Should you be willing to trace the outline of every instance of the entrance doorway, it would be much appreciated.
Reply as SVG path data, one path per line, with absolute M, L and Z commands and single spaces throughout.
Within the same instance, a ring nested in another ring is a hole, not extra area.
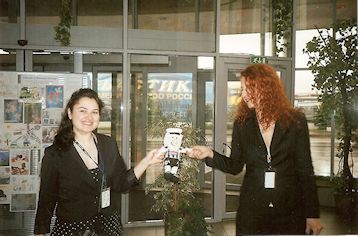
M 242 70 L 243 70 L 252 63 L 252 58 L 248 57 L 233 57 L 221 57 L 218 66 L 218 80 L 215 87 L 216 100 L 215 117 L 215 149 L 230 157 L 231 147 L 232 129 L 237 106 L 241 96 L 241 83 L 240 79 Z M 245 171 L 235 176 L 214 171 L 215 179 L 219 182 L 223 182 L 226 184 L 220 184 L 216 183 L 217 187 L 213 189 L 218 189 L 214 194 L 215 204 L 216 204 L 214 216 L 218 218 L 235 218 L 236 213 L 239 202 L 240 189 Z M 293 86 L 292 61 L 288 59 L 276 58 L 265 58 L 266 63 L 274 67 L 282 80 L 287 96 L 293 104 L 294 91 Z

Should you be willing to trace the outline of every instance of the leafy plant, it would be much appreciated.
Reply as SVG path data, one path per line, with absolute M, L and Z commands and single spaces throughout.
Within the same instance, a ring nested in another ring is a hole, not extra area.
M 340 168 L 337 175 L 343 178 L 338 180 L 340 189 L 347 192 L 351 192 L 353 187 L 353 176 L 348 162 L 350 153 L 352 150 L 352 143 L 355 138 L 358 127 L 358 103 L 357 40 L 357 22 L 355 18 L 354 19 L 337 21 L 332 27 L 333 33 L 331 29 L 318 30 L 320 37 L 315 37 L 307 43 L 304 53 L 309 55 L 308 67 L 312 72 L 314 76 L 314 87 L 321 92 L 318 99 L 321 104 L 317 111 L 315 122 L 319 127 L 325 127 L 329 126 L 332 113 L 334 116 L 337 124 L 338 136 L 340 142 L 337 148 L 338 153 L 337 156 L 340 160 Z
M 72 21 L 72 17 L 70 12 L 71 10 L 71 6 L 72 0 L 61 0 L 60 17 L 60 21 L 58 25 L 54 27 L 55 33 L 55 40 L 59 41 L 63 46 L 69 46 L 70 44 L 71 33 L 70 32 Z
M 200 161 L 183 157 L 179 173 L 180 182 L 176 184 L 166 180 L 163 172 L 158 176 L 153 184 L 147 186 L 146 190 L 146 194 L 154 190 L 154 198 L 155 202 L 151 210 L 155 212 L 162 212 L 165 225 L 165 234 L 172 236 L 194 235 L 197 236 L 206 235 L 210 230 L 209 226 L 206 222 L 203 207 L 197 197 L 193 194 L 200 189 L 199 183 L 197 177 Z M 148 134 L 154 137 L 163 138 L 166 128 L 181 128 L 183 131 L 183 147 L 189 147 L 198 144 L 204 144 L 205 140 L 201 130 L 192 128 L 191 124 L 184 122 L 176 122 L 176 118 L 172 116 L 170 117 L 161 116 L 161 119 L 154 120 L 148 128 Z
M 278 56 L 279 53 L 284 52 L 290 52 L 291 40 L 292 18 L 293 0 L 272 0 L 272 34 L 274 46 L 273 49 L 274 50 L 273 54 Z

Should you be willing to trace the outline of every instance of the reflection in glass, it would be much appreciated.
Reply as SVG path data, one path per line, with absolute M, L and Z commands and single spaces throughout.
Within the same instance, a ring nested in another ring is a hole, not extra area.
M 20 0 L 0 0 L 0 36 L 0 44 L 5 45 L 16 45 L 17 40 L 21 39 L 20 38 Z
M 220 49 L 219 49 L 221 53 L 248 53 L 258 55 L 260 55 L 260 30 L 261 24 L 260 20 L 261 4 L 262 1 L 258 0 L 250 1 L 245 1 L 242 0 L 238 1 L 229 1 L 221 3 L 220 24 L 221 29 L 220 42 Z
M 220 38 L 220 47 L 219 51 L 223 53 L 242 53 L 258 55 L 286 57 L 290 57 L 291 43 L 291 35 L 292 1 L 264 1 L 258 0 L 248 1 L 240 0 L 238 1 L 227 1 L 221 3 L 220 24 L 221 33 Z
M 210 127 L 206 131 L 208 141 L 212 140 L 212 114 L 211 119 L 205 120 L 205 116 L 198 111 L 205 110 L 207 106 L 204 99 L 199 98 L 198 94 L 203 94 L 205 99 L 206 94 L 210 93 L 213 98 L 213 90 L 207 92 L 204 81 L 213 80 L 213 69 L 198 69 L 197 61 L 197 57 L 173 56 L 168 59 L 166 63 L 161 60 L 159 55 L 157 59 L 151 57 L 151 63 L 145 63 L 147 56 L 143 55 L 137 55 L 131 57 L 131 117 L 130 121 L 131 131 L 131 161 L 133 165 L 142 159 L 148 151 L 154 148 L 158 148 L 162 146 L 164 134 L 158 134 L 152 127 L 161 127 L 166 124 L 166 120 L 180 124 L 186 123 L 193 127 Z M 147 185 L 153 183 L 163 170 L 163 166 L 157 165 L 149 168 L 143 176 L 141 185 L 129 192 L 129 221 L 160 220 L 163 214 L 154 212 L 150 210 L 154 201 L 152 192 L 146 195 L 144 190 Z M 204 188 L 195 194 L 202 200 L 208 203 L 205 206 L 205 215 L 211 217 L 211 191 L 207 195 L 205 189 L 211 189 L 211 185 L 204 185 L 204 177 L 211 180 L 211 169 L 209 173 L 200 172 L 198 177 Z M 206 126 L 209 122 L 211 125 Z
M 20 6 L 19 0 L 14 0 L 10 1 L 6 0 L 0 0 L 0 23 L 17 23 L 19 20 L 18 15 L 19 17 L 19 4 Z
M 90 0 L 92 1 L 84 0 L 77 0 L 77 19 L 75 25 L 82 26 L 102 27 L 117 28 L 123 28 L 123 0 Z
M 314 77 L 311 71 L 307 70 L 298 70 L 295 75 L 296 80 L 295 85 L 295 99 L 294 103 L 295 107 L 301 109 L 305 113 L 307 120 L 310 134 L 311 152 L 315 175 L 322 176 L 330 176 L 331 166 L 331 139 L 332 135 L 335 140 L 333 144 L 336 148 L 340 141 L 336 138 L 338 134 L 332 133 L 331 126 L 325 129 L 321 129 L 315 125 L 315 112 L 320 105 L 318 100 L 319 92 L 312 87 L 314 81 Z M 333 155 L 334 165 L 334 170 L 337 171 L 339 164 L 339 159 L 336 157 L 337 151 L 335 147 Z M 353 153 L 358 152 L 358 149 L 357 145 L 353 145 Z M 353 175 L 356 176 L 358 171 L 353 169 Z
M 16 71 L 16 50 L 12 50 L 6 49 L 7 50 L 0 49 L 0 71 Z
M 145 29 L 165 31 L 192 32 L 214 32 L 214 16 L 215 1 L 211 0 L 197 0 L 178 1 L 176 0 L 162 0 L 158 1 L 150 0 L 131 0 L 129 3 L 129 28 L 136 29 Z
M 111 134 L 111 124 L 112 96 L 112 74 L 110 73 L 98 73 L 97 80 L 97 91 L 100 98 L 101 98 L 105 105 L 103 109 L 101 114 L 101 118 L 98 130 L 101 133 L 109 135 Z
M 26 0 L 26 23 L 29 24 L 35 24 L 39 25 L 43 24 L 50 25 L 57 25 L 60 21 L 60 15 L 59 17 L 61 6 L 61 1 L 51 1 L 31 0 Z
M 303 49 L 306 48 L 306 44 L 315 37 L 319 37 L 319 34 L 317 30 L 316 29 L 313 29 L 309 30 L 297 30 L 296 33 L 296 60 L 295 64 L 296 63 L 295 67 L 298 68 L 307 68 L 308 58 L 308 54 L 303 53 Z
M 188 0 L 184 1 L 170 0 L 129 0 L 128 26 L 129 30 L 128 35 L 128 48 L 135 48 L 159 50 L 194 51 L 206 51 L 213 52 L 215 49 L 215 0 Z
M 233 124 L 235 120 L 236 110 L 237 110 L 237 106 L 241 99 L 241 88 L 240 75 L 240 71 L 234 70 L 229 70 L 228 73 L 229 78 L 228 78 L 227 101 L 227 122 L 226 141 L 223 145 L 223 149 L 228 157 L 230 156 L 231 150 L 232 134 L 233 130 Z M 226 174 L 226 208 L 225 212 L 236 212 L 237 208 L 237 204 L 239 196 L 239 187 L 242 183 L 245 172 L 243 170 L 240 174 L 236 175 Z
M 55 72 L 66 72 L 73 73 L 74 67 L 73 65 L 74 61 L 74 56 L 73 52 L 68 52 L 64 51 L 56 52 L 33 51 L 33 56 L 32 54 L 33 62 L 33 71 Z
M 192 73 L 148 73 L 148 97 L 149 103 L 148 110 L 148 122 L 150 123 L 154 122 L 162 117 L 167 118 L 175 117 L 178 122 L 190 122 L 192 114 L 191 115 L 192 99 Z

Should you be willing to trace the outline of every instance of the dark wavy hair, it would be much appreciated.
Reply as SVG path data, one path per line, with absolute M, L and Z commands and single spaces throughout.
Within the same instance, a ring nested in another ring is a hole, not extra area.
M 76 91 L 72 94 L 70 99 L 67 104 L 62 114 L 61 122 L 54 140 L 54 145 L 61 149 L 67 149 L 72 143 L 74 139 L 74 135 L 72 121 L 69 119 L 68 114 L 68 108 L 72 111 L 75 104 L 77 104 L 80 99 L 86 97 L 92 99 L 93 99 L 97 102 L 99 109 L 100 114 L 102 110 L 104 106 L 104 105 L 103 101 L 99 98 L 98 94 L 93 90 L 88 88 L 83 88 Z
M 282 82 L 274 68 L 266 64 L 256 64 L 249 66 L 241 72 L 241 76 L 245 78 L 245 83 L 249 96 L 251 93 L 253 104 L 254 102 L 256 112 L 260 112 L 259 122 L 266 128 L 273 122 L 280 121 L 283 128 L 287 128 L 292 123 L 297 121 L 297 117 L 302 114 L 299 110 L 294 109 L 286 95 Z M 239 122 L 243 122 L 249 115 L 253 111 L 247 105 L 242 98 L 238 106 L 237 114 L 236 118 Z

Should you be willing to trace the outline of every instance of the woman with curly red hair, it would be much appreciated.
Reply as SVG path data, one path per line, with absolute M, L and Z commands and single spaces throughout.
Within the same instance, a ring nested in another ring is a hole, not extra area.
M 240 193 L 240 202 L 236 220 L 237 226 L 236 235 L 249 234 L 297 234 L 319 234 L 322 228 L 319 218 L 319 206 L 311 157 L 309 136 L 307 122 L 304 114 L 293 108 L 285 93 L 281 82 L 276 72 L 271 66 L 264 64 L 256 64 L 248 67 L 241 73 L 242 99 L 238 106 L 238 112 L 233 126 L 232 143 L 232 149 L 230 159 L 206 146 L 194 146 L 187 156 L 198 159 L 205 159 L 207 165 L 227 173 L 235 175 L 241 172 L 246 165 L 246 171 Z

